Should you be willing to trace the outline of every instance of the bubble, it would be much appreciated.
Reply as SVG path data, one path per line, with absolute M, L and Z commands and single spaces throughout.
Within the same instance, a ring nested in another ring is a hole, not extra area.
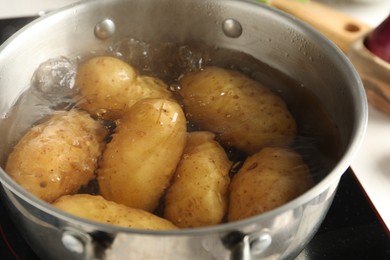
M 55 104 L 67 101 L 68 98 L 74 94 L 75 77 L 76 73 L 76 67 L 75 63 L 64 57 L 60 57 L 58 58 L 50 59 L 44 62 L 38 67 L 33 76 L 32 81 L 32 86 L 33 88 L 39 96 Z
M 173 92 L 179 92 L 181 90 L 181 86 L 178 84 L 171 84 L 169 87 L 169 89 Z

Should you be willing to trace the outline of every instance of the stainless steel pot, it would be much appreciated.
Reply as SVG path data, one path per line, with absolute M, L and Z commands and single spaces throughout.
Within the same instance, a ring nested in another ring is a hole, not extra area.
M 32 247 L 42 259 L 99 259 L 248 259 L 252 258 L 273 259 L 291 259 L 301 251 L 319 227 L 331 203 L 341 176 L 348 167 L 362 140 L 367 122 L 367 104 L 362 84 L 356 72 L 342 52 L 321 35 L 298 20 L 265 6 L 249 1 L 223 0 L 142 0 L 85 1 L 41 18 L 27 26 L 0 47 L 0 114 L 4 118 L 23 91 L 28 87 L 34 70 L 43 62 L 53 57 L 72 56 L 104 48 L 112 42 L 126 36 L 145 41 L 200 42 L 241 51 L 247 53 L 292 77 L 308 87 L 320 101 L 338 128 L 341 140 L 338 162 L 316 186 L 292 201 L 267 213 L 241 221 L 204 228 L 165 232 L 134 230 L 96 223 L 66 214 L 37 199 L 20 187 L 1 169 L 0 178 L 9 212 Z M 7 149 L 2 148 L 0 154 L 2 162 L 6 161 Z M 1 147 L 11 146 L 3 139 Z

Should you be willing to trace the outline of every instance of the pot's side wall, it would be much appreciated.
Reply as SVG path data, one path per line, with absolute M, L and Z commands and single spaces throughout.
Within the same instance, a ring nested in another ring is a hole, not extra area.
M 294 259 L 304 248 L 308 244 L 319 228 L 329 209 L 332 203 L 338 187 L 339 180 L 335 180 L 335 182 L 331 185 L 325 191 L 321 193 L 316 197 L 311 200 L 304 208 L 302 215 L 300 216 L 296 234 L 294 234 L 294 238 L 288 247 L 285 251 L 280 258 L 283 259 Z
M 333 200 L 338 182 L 336 182 L 312 200 L 301 206 L 282 213 L 276 217 L 263 221 L 253 222 L 247 225 L 241 225 L 236 228 L 229 226 L 222 232 L 209 232 L 205 234 L 185 233 L 178 235 L 155 235 L 142 234 L 134 232 L 110 233 L 88 227 L 84 224 L 76 221 L 70 223 L 46 213 L 27 203 L 7 189 L 3 187 L 4 201 L 12 218 L 23 235 L 39 257 L 43 259 L 88 259 L 92 258 L 121 259 L 230 259 L 231 251 L 222 243 L 229 234 L 238 233 L 249 236 L 252 242 L 257 240 L 257 246 L 250 247 L 252 259 L 290 259 L 298 255 L 314 234 L 325 216 Z M 85 243 L 80 254 L 69 251 L 64 245 L 63 240 L 69 234 L 69 230 L 75 231 L 75 236 Z M 268 237 L 269 241 L 260 241 L 255 239 Z M 82 237 L 86 237 L 92 240 L 83 240 Z
M 1 186 L 0 191 L 3 193 L 1 197 L 8 211 L 8 213 L 18 229 L 27 242 L 37 255 L 42 259 L 75 259 L 75 255 L 67 250 L 66 250 L 61 241 L 61 233 L 58 227 L 59 220 L 54 219 L 53 217 L 29 204 L 15 195 L 5 187 Z

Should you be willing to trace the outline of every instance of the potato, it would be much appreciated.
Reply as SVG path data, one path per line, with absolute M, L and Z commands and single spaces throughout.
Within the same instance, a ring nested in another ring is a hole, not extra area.
M 75 192 L 83 185 L 89 182 L 94 176 L 94 172 L 97 166 L 97 161 L 101 153 L 104 146 L 103 141 L 107 133 L 106 129 L 98 122 L 94 120 L 85 112 L 74 110 L 68 111 L 63 111 L 56 113 L 47 121 L 31 128 L 20 140 L 9 155 L 6 166 L 6 170 L 13 179 L 27 190 L 45 201 L 50 202 L 65 194 L 70 194 Z
M 134 68 L 125 62 L 117 58 L 105 56 L 100 56 L 88 60 L 80 65 L 77 71 L 75 83 L 80 92 L 80 100 L 78 106 L 90 112 L 91 114 L 99 116 L 105 119 L 118 119 L 134 104 L 139 100 L 145 98 L 169 98 L 171 93 L 165 83 L 158 79 L 146 76 L 140 76 Z
M 166 195 L 164 217 L 179 227 L 183 228 L 207 226 L 221 223 L 227 211 L 228 187 L 230 182 L 229 171 L 232 164 L 229 160 L 223 148 L 214 139 L 215 135 L 210 132 L 193 132 L 188 135 L 187 143 L 181 160 L 176 171 L 172 186 L 168 190 Z
M 313 184 L 309 169 L 302 159 L 300 155 L 291 150 L 282 148 L 263 148 L 261 151 L 248 158 L 238 173 L 234 176 L 230 186 L 228 221 L 234 221 L 250 217 L 268 211 L 284 204 L 308 190 Z
M 103 155 L 98 172 L 98 181 L 101 193 L 106 199 L 132 207 L 153 211 L 157 206 L 160 199 L 168 185 L 179 161 L 186 143 L 186 120 L 183 112 L 179 104 L 173 101 L 162 99 L 145 99 L 138 102 L 120 119 L 115 132 Z
M 221 141 L 226 145 L 234 147 L 249 154 L 252 154 L 267 146 L 289 146 L 293 141 L 296 134 L 296 124 L 294 119 L 288 110 L 283 100 L 278 96 L 257 82 L 236 71 L 227 70 L 215 67 L 207 67 L 203 70 L 189 73 L 184 76 L 180 81 L 182 89 L 180 93 L 183 98 L 186 113 L 189 119 L 198 125 L 201 129 L 213 132 L 218 134 Z
M 131 208 L 117 203 L 105 200 L 103 197 L 86 194 L 78 194 L 76 195 L 68 195 L 61 197 L 53 203 L 54 206 L 71 214 L 94 221 L 120 226 L 139 229 L 158 230 L 168 230 L 177 229 L 177 227 L 167 220 L 164 219 L 143 210 Z

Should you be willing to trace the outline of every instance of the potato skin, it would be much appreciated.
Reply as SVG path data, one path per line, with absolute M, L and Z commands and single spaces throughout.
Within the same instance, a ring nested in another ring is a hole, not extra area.
M 6 170 L 13 179 L 27 190 L 45 201 L 50 202 L 65 194 L 70 194 L 75 192 L 83 185 L 89 182 L 94 176 L 94 172 L 97 167 L 97 161 L 101 153 L 104 146 L 103 140 L 107 133 L 106 129 L 98 122 L 92 119 L 88 113 L 75 110 L 68 111 L 62 111 L 55 114 L 47 121 L 31 128 L 20 140 L 9 155 L 6 166 Z
M 77 71 L 75 83 L 80 92 L 80 101 L 77 105 L 86 110 L 92 114 L 105 119 L 118 119 L 134 104 L 139 100 L 145 98 L 169 98 L 171 93 L 165 83 L 158 79 L 146 76 L 140 76 L 134 68 L 125 62 L 117 58 L 106 56 L 98 56 L 90 59 L 80 65 Z
M 294 119 L 288 110 L 283 100 L 278 96 L 257 82 L 236 71 L 228 70 L 216 67 L 206 67 L 204 70 L 192 72 L 183 76 L 180 82 L 183 89 L 179 92 L 183 98 L 185 109 L 188 119 L 199 125 L 202 129 L 219 134 L 219 139 L 226 145 L 234 147 L 249 154 L 252 154 L 267 146 L 289 146 L 293 141 L 296 134 L 296 124 Z
M 184 149 L 186 141 L 186 120 L 180 105 L 174 101 L 162 99 L 145 99 L 136 103 L 119 121 L 115 132 L 103 155 L 98 172 L 98 180 L 101 194 L 107 199 L 132 207 L 152 211 L 156 208 L 163 193 L 169 184 Z
M 229 171 L 232 164 L 229 160 L 223 148 L 214 139 L 215 135 L 210 132 L 193 132 L 188 135 L 187 143 L 181 160 L 175 173 L 173 183 L 167 192 L 165 200 L 165 206 L 164 217 L 176 225 L 181 228 L 187 228 L 213 225 L 221 223 L 227 211 L 228 193 L 228 189 L 230 181 L 229 175 Z
M 303 161 L 300 155 L 290 149 L 278 148 L 265 148 L 248 158 L 240 170 L 233 178 L 230 187 L 228 220 L 229 222 L 246 218 L 257 215 L 275 208 L 284 204 L 303 193 L 312 187 L 313 183 L 308 166 Z
M 66 195 L 61 197 L 53 203 L 53 206 L 74 215 L 94 221 L 130 228 L 154 230 L 169 230 L 178 229 L 175 225 L 164 219 L 143 210 L 131 208 L 117 203 L 105 200 L 103 197 L 86 194 L 77 194 L 75 195 Z

